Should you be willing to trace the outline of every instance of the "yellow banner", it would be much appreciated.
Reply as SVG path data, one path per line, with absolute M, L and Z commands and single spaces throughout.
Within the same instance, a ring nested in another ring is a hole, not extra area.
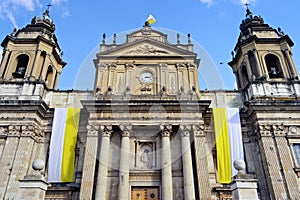
M 62 160 L 61 183 L 62 182 L 72 182 L 73 180 L 74 175 L 75 155 L 75 150 L 76 146 L 78 129 L 79 125 L 80 112 L 80 108 L 69 108 L 67 114 L 64 142 Z
M 224 108 L 213 108 L 214 125 L 215 129 L 216 145 L 217 154 L 217 158 L 218 178 L 220 183 L 222 183 L 227 184 L 231 182 L 232 172 L 231 167 L 230 146 L 228 131 L 228 124 L 226 114 L 226 109 Z

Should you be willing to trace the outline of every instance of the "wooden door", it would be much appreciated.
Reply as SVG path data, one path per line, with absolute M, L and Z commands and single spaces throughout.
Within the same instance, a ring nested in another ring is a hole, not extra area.
M 132 187 L 131 198 L 133 200 L 159 200 L 159 188 L 157 187 L 134 187 L 133 189 Z

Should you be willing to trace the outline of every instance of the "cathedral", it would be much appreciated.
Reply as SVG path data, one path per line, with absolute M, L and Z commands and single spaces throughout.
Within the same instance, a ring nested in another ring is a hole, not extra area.
M 198 69 L 201 59 L 194 51 L 194 46 L 188 34 L 186 44 L 169 42 L 167 34 L 154 29 L 148 21 L 140 29 L 126 35 L 126 41 L 121 44 L 117 43 L 115 34 L 112 42 L 108 44 L 104 35 L 98 52 L 94 59 L 95 70 L 94 89 L 89 91 L 57 90 L 60 75 L 66 63 L 62 58 L 62 51 L 55 33 L 56 28 L 48 9 L 40 16 L 34 17 L 28 25 L 9 34 L 2 41 L 3 54 L 0 67 L 0 199 L 7 200 L 26 199 L 139 200 L 197 200 L 264 199 L 268 200 L 281 199 L 300 199 L 300 102 L 297 98 L 300 94 L 300 83 L 298 73 L 292 57 L 293 40 L 279 29 L 271 28 L 261 16 L 256 16 L 248 9 L 245 17 L 241 22 L 239 35 L 229 64 L 236 78 L 238 90 L 201 90 L 198 79 Z M 224 111 L 236 111 L 234 123 L 232 117 L 224 121 Z M 235 149 L 230 153 L 227 147 Z

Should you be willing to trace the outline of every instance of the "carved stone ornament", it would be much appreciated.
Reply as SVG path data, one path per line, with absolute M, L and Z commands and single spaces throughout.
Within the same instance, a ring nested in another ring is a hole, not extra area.
M 155 55 L 164 54 L 168 54 L 168 52 L 164 50 L 153 47 L 148 45 L 144 45 L 144 46 L 139 47 L 133 50 L 126 52 L 126 54 L 133 55 Z
M 122 137 L 129 137 L 131 132 L 132 132 L 132 125 L 131 124 L 125 125 L 121 124 L 123 125 L 119 125 L 120 128 L 122 132 L 121 133 Z
M 169 137 L 172 131 L 172 125 L 170 124 L 166 125 L 160 125 L 160 128 L 162 137 Z
M 21 131 L 22 129 L 21 136 L 26 137 L 31 137 L 38 142 L 40 142 L 44 141 L 45 138 L 43 137 L 45 136 L 44 132 L 39 129 L 40 128 L 35 125 L 31 125 L 33 124 L 29 125 L 25 125 L 21 126 Z
M 166 68 L 168 65 L 165 63 L 159 63 L 159 67 Z
M 192 125 L 179 125 L 179 131 L 182 137 L 189 137 L 190 134 L 192 129 Z
M 176 67 L 178 68 L 182 68 L 186 67 L 186 64 L 184 63 L 176 63 Z
M 259 125 L 258 128 L 258 134 L 263 137 L 264 136 L 272 136 L 271 133 L 271 125 Z
M 100 128 L 101 132 L 103 137 L 110 137 L 112 133 L 112 125 L 101 125 Z
M 115 62 L 111 63 L 110 64 L 109 62 L 108 67 L 111 68 L 115 69 L 117 67 L 117 63 Z
M 204 125 L 193 125 L 192 127 L 194 134 L 194 136 L 199 137 L 204 137 L 205 136 Z
M 8 134 L 8 127 L 0 127 L 0 136 L 7 136 Z
M 102 68 L 104 68 L 108 67 L 108 64 L 106 63 L 99 63 L 98 66 Z
M 90 136 L 98 136 L 98 134 L 99 126 L 97 125 L 87 125 L 87 131 L 88 129 L 87 135 Z
M 285 129 L 283 125 L 283 124 L 279 125 L 274 125 L 272 126 L 275 136 L 285 136 L 286 135 L 285 132 L 286 134 Z
M 11 125 L 11 127 L 10 125 L 8 129 L 9 131 L 9 136 L 20 136 L 20 134 L 21 126 L 17 126 Z
M 290 126 L 288 130 L 288 134 L 291 135 L 299 135 L 298 128 L 294 126 Z
M 188 63 L 186 64 L 187 68 L 195 68 L 196 66 L 197 65 L 190 63 Z
M 22 131 L 21 135 L 24 136 L 30 136 L 34 137 L 34 130 L 35 132 L 34 127 L 33 125 L 26 125 L 28 126 L 25 125 L 21 127 Z
M 130 62 L 132 63 L 126 63 L 125 66 L 126 69 L 131 69 L 135 67 L 135 66 L 134 62 Z

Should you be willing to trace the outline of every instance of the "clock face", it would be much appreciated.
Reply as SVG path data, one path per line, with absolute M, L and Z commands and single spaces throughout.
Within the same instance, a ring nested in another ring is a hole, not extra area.
M 143 83 L 152 83 L 153 79 L 153 77 L 151 73 L 149 72 L 145 72 L 141 74 L 140 77 L 140 81 Z

